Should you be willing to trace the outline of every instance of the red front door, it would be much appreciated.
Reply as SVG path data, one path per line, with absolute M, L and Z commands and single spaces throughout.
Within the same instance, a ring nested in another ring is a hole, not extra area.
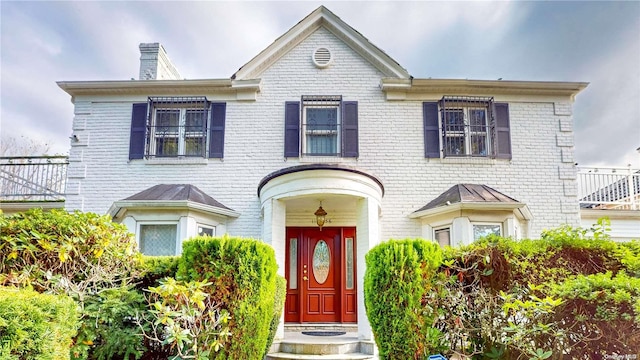
M 285 322 L 356 322 L 355 259 L 355 228 L 329 228 L 325 227 L 321 232 L 318 228 L 287 228 L 286 272 L 288 284 L 287 298 L 285 308 Z

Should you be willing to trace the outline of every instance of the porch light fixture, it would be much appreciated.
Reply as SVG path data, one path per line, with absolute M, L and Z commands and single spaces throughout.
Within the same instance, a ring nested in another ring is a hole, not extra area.
M 322 231 L 322 228 L 327 221 L 326 217 L 327 213 L 322 207 L 322 203 L 320 200 L 320 205 L 318 209 L 316 210 L 314 214 L 316 217 L 316 223 L 319 227 L 320 231 Z

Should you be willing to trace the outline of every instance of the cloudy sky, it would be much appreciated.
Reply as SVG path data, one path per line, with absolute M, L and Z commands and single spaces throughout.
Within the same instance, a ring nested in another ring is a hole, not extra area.
M 3 136 L 24 137 L 50 143 L 52 153 L 67 153 L 73 113 L 70 97 L 56 86 L 56 80 L 124 80 L 138 77 L 139 57 L 138 43 L 161 42 L 184 78 L 228 78 L 240 67 L 317 7 L 323 4 L 396 60 L 415 77 L 590 82 L 589 87 L 577 96 L 574 108 L 576 161 L 581 165 L 640 165 L 640 155 L 636 150 L 640 145 L 640 2 L 314 2 L 138 2 L 64 2 L 0 1 L 1 46 L 0 51 L 0 132 Z

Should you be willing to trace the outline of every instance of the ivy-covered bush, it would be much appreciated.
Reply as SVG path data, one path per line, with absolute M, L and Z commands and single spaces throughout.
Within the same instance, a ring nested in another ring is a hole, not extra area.
M 268 340 L 270 323 L 273 316 L 274 302 L 276 291 L 276 272 L 277 268 L 274 251 L 269 245 L 256 240 L 223 236 L 225 237 L 196 237 L 184 243 L 182 256 L 179 266 L 177 277 L 184 281 L 198 281 L 211 283 L 210 300 L 230 312 L 229 327 L 232 334 L 228 339 L 225 347 L 215 354 L 215 359 L 261 359 Z
M 64 360 L 70 357 L 69 349 L 79 323 L 78 309 L 76 303 L 69 297 L 61 295 L 40 294 L 32 290 L 6 287 L 0 287 L 0 358 L 4 360 Z
M 391 240 L 378 245 L 369 251 L 365 257 L 367 269 L 364 276 L 364 290 L 367 315 L 372 328 L 381 358 L 402 360 L 419 358 L 434 351 L 439 351 L 442 334 L 433 326 L 435 314 L 434 309 L 425 309 L 423 302 L 425 295 L 433 290 L 433 285 L 430 281 L 441 264 L 442 254 L 438 244 L 418 239 L 409 239 L 405 240 Z

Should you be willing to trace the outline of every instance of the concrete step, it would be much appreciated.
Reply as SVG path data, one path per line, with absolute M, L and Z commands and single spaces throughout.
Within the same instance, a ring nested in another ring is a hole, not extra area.
M 315 342 L 312 340 L 306 340 L 305 342 L 293 341 L 281 341 L 280 343 L 279 352 L 284 353 L 298 354 L 315 355 L 335 355 L 340 354 L 355 353 L 360 351 L 360 342 L 356 340 L 351 341 L 336 339 L 333 342 L 329 343 L 325 341 L 321 342 Z
M 293 359 L 302 360 L 369 360 L 378 359 L 373 355 L 358 353 L 336 354 L 315 355 L 311 354 L 298 354 L 284 353 L 280 352 L 278 353 L 271 353 L 266 356 L 266 360 L 275 360 L 280 359 L 295 360 Z

